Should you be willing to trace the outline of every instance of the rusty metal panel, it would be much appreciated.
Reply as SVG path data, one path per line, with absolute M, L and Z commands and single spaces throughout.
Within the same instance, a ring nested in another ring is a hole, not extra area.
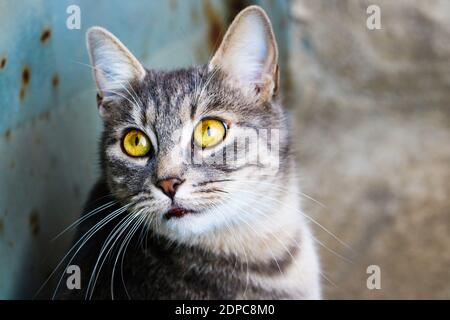
M 68 1 L 45 1 L 41 0 L 11 1 L 1 0 L 0 5 L 0 242 L 0 298 L 31 298 L 60 259 L 70 239 L 70 234 L 52 241 L 53 237 L 75 220 L 80 213 L 85 197 L 98 175 L 97 160 L 97 145 L 101 124 L 96 110 L 95 93 L 84 42 L 85 31 L 92 25 L 104 26 L 115 34 L 149 67 L 170 68 L 206 62 L 235 14 L 252 1 L 177 0 L 165 1 Z M 266 9 L 272 19 L 281 49 L 281 58 L 286 56 L 285 44 L 289 2 L 283 1 L 255 1 Z M 66 28 L 67 9 L 71 4 L 80 7 L 81 29 Z M 48 287 L 42 292 L 50 292 Z

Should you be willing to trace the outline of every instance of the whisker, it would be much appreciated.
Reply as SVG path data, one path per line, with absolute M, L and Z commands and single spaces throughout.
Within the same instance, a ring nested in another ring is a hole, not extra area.
M 140 109 L 143 109 L 141 104 L 136 100 L 140 100 L 139 99 L 136 93 L 132 87 L 129 81 L 127 81 L 128 87 L 133 91 L 135 95 L 134 95 L 120 82 L 114 82 L 114 84 L 120 85 L 129 95 L 134 101 L 135 102 L 133 102 L 117 91 L 116 92 L 115 87 L 106 88 L 102 89 L 103 91 L 112 93 L 120 96 L 125 99 L 133 105 L 134 105 Z M 73 61 L 71 62 L 93 69 L 91 70 L 101 71 L 99 67 L 88 64 L 78 61 Z
M 245 182 L 252 183 L 267 185 L 268 185 L 277 189 L 280 191 L 292 192 L 304 197 L 312 201 L 320 206 L 325 209 L 328 209 L 327 206 L 316 199 L 300 191 L 294 191 L 288 188 L 285 188 L 274 183 L 271 183 L 266 181 L 246 180 L 245 181 Z
M 354 250 L 346 243 L 314 219 L 297 208 L 294 208 L 285 203 L 281 202 L 279 199 L 273 198 L 267 195 L 264 195 L 264 198 L 270 200 L 274 201 L 282 205 L 299 213 L 307 219 L 314 223 L 315 224 L 320 228 L 327 233 L 342 245 L 351 251 L 354 252 Z M 251 192 L 251 191 L 241 189 L 239 190 L 235 190 L 238 192 L 256 196 L 260 198 L 260 194 Z
M 349 263 L 353 263 L 351 259 L 348 258 L 343 256 L 330 248 L 316 238 L 312 236 L 312 239 L 320 245 L 325 249 L 331 253 L 332 253 L 338 257 L 339 258 Z M 272 222 L 276 224 L 276 222 L 273 218 L 266 215 L 264 215 L 268 218 L 272 220 Z M 264 205 L 264 202 L 262 202 L 258 204 L 261 205 L 265 206 Z M 266 206 L 266 208 L 270 208 L 268 207 Z M 292 240 L 296 241 L 295 239 Z
M 142 221 L 145 219 L 145 216 L 142 216 L 140 211 L 138 214 L 141 217 L 138 219 L 136 219 L 122 242 L 120 246 L 113 265 L 113 269 L 111 275 L 111 284 L 110 288 L 111 292 L 111 297 L 113 301 L 114 299 L 114 278 L 116 265 L 121 253 L 121 252 L 125 245 L 125 248 L 123 254 L 122 253 L 121 270 L 122 272 L 123 270 L 123 260 L 125 256 L 128 245 L 136 231 L 140 226 Z M 127 295 L 129 299 L 131 299 L 125 286 L 124 281 L 121 282 L 123 283 Z M 121 271 L 122 278 L 122 281 L 123 279 L 123 274 Z
M 101 229 L 105 226 L 111 221 L 127 210 L 129 205 L 126 205 L 116 210 L 112 213 L 108 215 L 99 222 L 97 223 L 82 236 L 76 242 L 65 255 L 41 287 L 42 289 L 45 285 L 51 278 L 71 252 L 76 249 L 78 244 L 82 242 L 79 246 L 75 253 L 74 253 L 63 271 L 56 288 L 51 299 L 55 299 L 56 294 L 58 290 L 64 275 L 65 271 L 79 251 L 96 232 Z
M 130 224 L 138 215 L 133 213 L 121 220 L 110 233 L 104 242 L 92 272 L 91 271 L 91 276 L 88 284 L 85 298 L 87 299 L 89 294 L 89 299 L 91 299 L 93 294 L 98 277 L 105 261 L 112 249 L 113 249 L 116 242 L 127 228 Z M 110 247 L 105 255 L 105 258 L 101 258 L 104 253 L 107 249 L 112 240 L 113 243 Z M 102 261 L 99 268 L 99 270 L 97 273 L 97 267 L 101 260 Z M 88 293 L 90 289 L 90 294 Z
M 289 255 L 297 267 L 298 268 L 300 268 L 297 261 L 294 257 L 290 250 L 285 246 L 284 242 L 280 239 L 274 234 L 271 235 L 283 246 L 283 247 Z M 327 277 L 326 277 L 321 273 L 320 273 L 323 277 L 333 285 L 336 286 L 334 282 L 333 282 Z M 261 211 L 257 209 L 256 210 L 265 217 L 270 219 L 270 217 Z M 298 242 L 294 239 L 294 243 L 295 242 L 297 246 L 299 246 Z M 270 231 L 267 227 L 266 229 L 269 231 Z M 255 210 L 255 208 L 251 208 L 254 210 Z M 236 200 L 235 198 L 234 200 Z M 292 237 L 291 239 L 293 239 Z
M 59 238 L 62 235 L 69 230 L 77 226 L 87 219 L 101 211 L 112 206 L 118 202 L 116 201 L 111 201 L 93 210 L 88 213 L 83 215 L 78 219 L 63 230 L 53 238 L 51 240 L 52 242 Z

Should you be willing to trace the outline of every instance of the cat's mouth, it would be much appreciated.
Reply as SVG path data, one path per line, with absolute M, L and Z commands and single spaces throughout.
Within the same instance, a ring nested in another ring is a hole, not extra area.
M 173 207 L 169 210 L 166 212 L 165 217 L 168 220 L 172 218 L 181 218 L 186 215 L 189 214 L 195 213 L 195 211 L 180 207 L 176 206 L 174 207 Z

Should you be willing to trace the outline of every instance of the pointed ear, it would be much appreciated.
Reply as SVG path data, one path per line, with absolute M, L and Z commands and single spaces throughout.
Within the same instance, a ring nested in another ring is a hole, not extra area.
M 112 34 L 105 29 L 100 27 L 92 27 L 87 32 L 86 36 L 87 46 L 91 63 L 93 67 L 93 74 L 99 93 L 99 98 L 115 96 L 115 92 L 122 91 L 135 81 L 140 81 L 144 78 L 146 73 L 144 68 L 125 46 Z
M 265 100 L 269 99 L 278 92 L 278 51 L 275 38 L 269 18 L 262 8 L 255 6 L 250 6 L 239 13 L 229 28 L 219 48 L 210 62 L 209 69 L 219 68 L 229 77 L 234 81 L 238 81 L 241 85 L 254 88 L 259 99 Z

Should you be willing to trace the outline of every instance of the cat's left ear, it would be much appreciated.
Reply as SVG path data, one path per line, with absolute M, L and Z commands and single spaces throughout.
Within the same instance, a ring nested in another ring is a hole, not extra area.
M 242 86 L 253 89 L 259 101 L 266 101 L 277 94 L 279 85 L 278 52 L 276 41 L 269 18 L 263 9 L 258 6 L 249 6 L 238 14 L 229 28 L 219 48 L 210 62 L 209 67 L 210 71 L 218 68 L 234 81 L 236 81 Z
M 119 96 L 120 92 L 126 91 L 126 88 L 136 81 L 141 81 L 145 78 L 146 71 L 140 63 L 125 46 L 115 36 L 105 29 L 100 27 L 92 27 L 87 32 L 86 36 L 87 46 L 93 70 L 94 79 L 97 85 L 98 91 L 100 98 Z

